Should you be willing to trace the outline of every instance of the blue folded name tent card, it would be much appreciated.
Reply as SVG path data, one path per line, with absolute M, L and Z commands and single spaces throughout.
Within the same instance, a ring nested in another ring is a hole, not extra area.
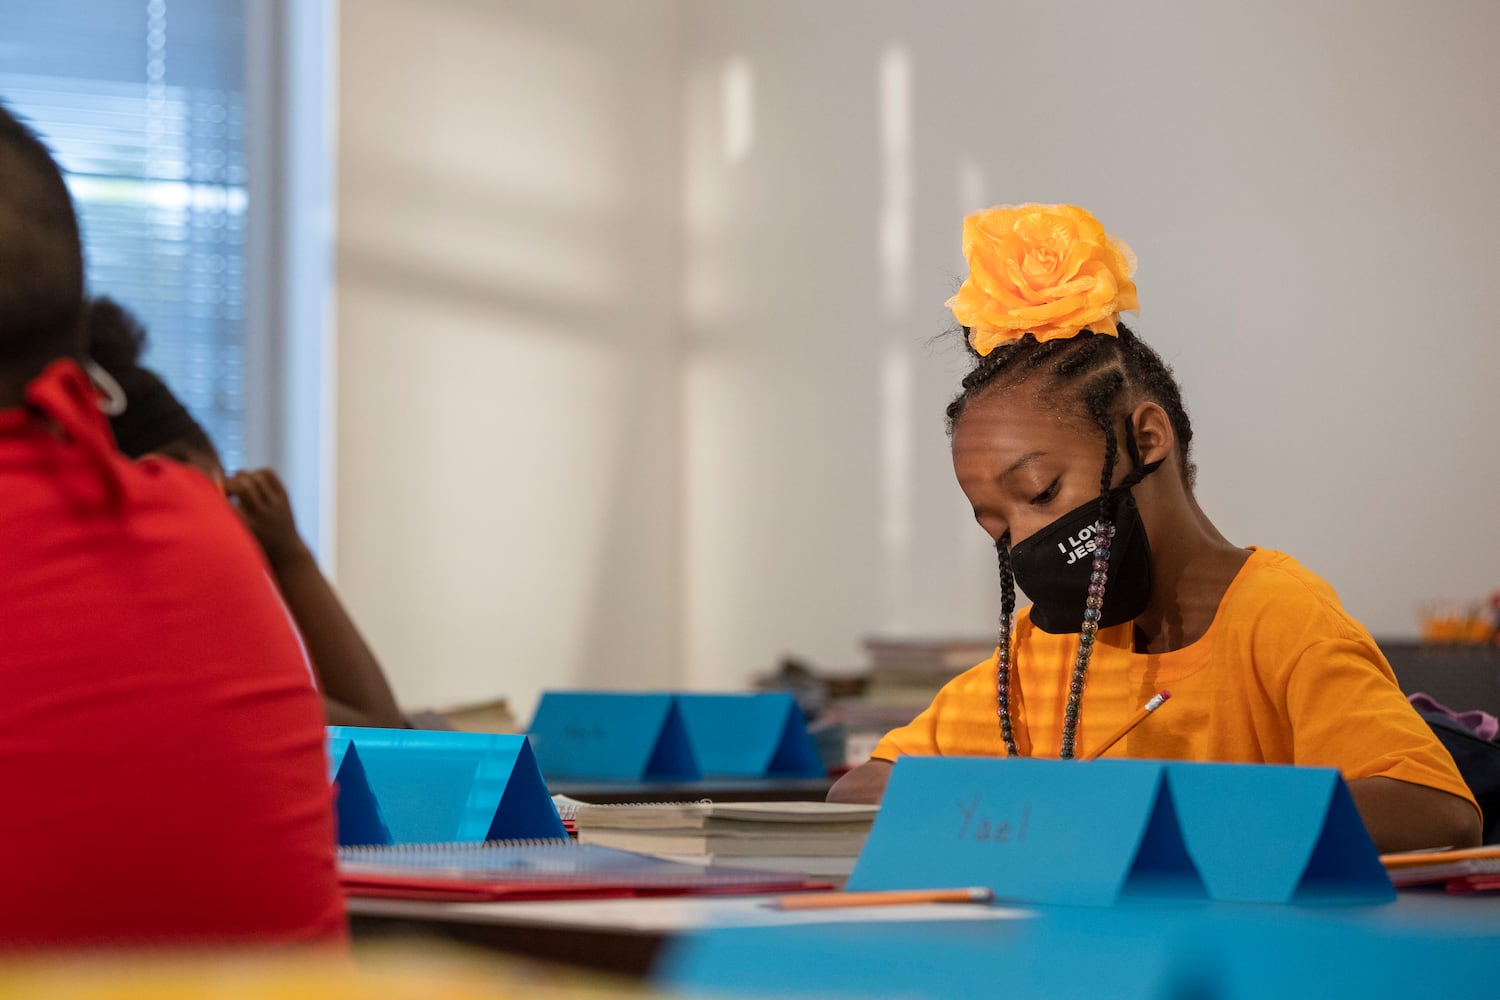
M 679 694 L 677 698 L 691 748 L 704 775 L 727 777 L 760 778 L 821 778 L 828 772 L 807 729 L 805 718 L 792 695 L 783 691 L 751 694 Z
M 559 838 L 567 837 L 526 738 L 518 735 L 328 727 L 330 766 L 338 783 L 339 844 L 346 845 Z
M 645 781 L 654 780 L 691 781 L 702 777 L 763 778 L 823 777 L 826 772 L 796 701 L 789 693 L 733 694 L 688 694 L 605 692 L 547 692 L 543 696 L 529 730 L 542 771 L 549 779 Z
M 847 886 L 853 890 L 987 886 L 1000 898 L 1037 903 L 1103 905 L 1136 899 L 1206 899 L 1263 902 L 1384 902 L 1394 893 L 1337 771 L 1249 765 L 1184 764 L 1126 760 L 1082 762 L 1031 759 L 903 757 L 895 764 L 880 812 Z
M 660 693 L 545 692 L 542 697 L 529 730 L 538 763 L 549 780 L 586 779 L 628 781 L 662 780 L 693 781 L 702 776 L 691 746 L 675 695 Z
M 1031 902 L 1106 905 L 1128 897 L 1205 897 L 1204 885 L 1185 848 L 1162 764 L 1130 761 L 1068 762 L 1033 759 L 902 757 L 895 764 L 878 817 L 847 884 L 849 890 L 906 889 L 988 886 L 999 898 Z

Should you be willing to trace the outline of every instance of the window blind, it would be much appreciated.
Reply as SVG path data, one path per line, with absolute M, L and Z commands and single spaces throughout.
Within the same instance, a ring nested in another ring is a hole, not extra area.
M 150 335 L 145 363 L 158 371 L 214 439 L 229 470 L 241 466 L 244 434 L 245 228 L 247 202 L 244 149 L 244 0 L 7 0 L 0 4 L 0 100 L 42 135 L 65 171 L 82 223 L 90 292 L 113 297 L 140 317 Z

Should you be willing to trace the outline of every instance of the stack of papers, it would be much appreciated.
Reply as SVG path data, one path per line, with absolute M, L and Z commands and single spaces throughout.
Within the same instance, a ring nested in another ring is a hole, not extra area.
M 852 870 L 878 811 L 878 806 L 798 801 L 750 803 L 669 803 L 642 805 L 579 805 L 575 815 L 579 842 L 637 852 L 683 863 L 794 872 L 825 878 L 845 878 Z
M 1383 855 L 1381 859 L 1394 885 L 1402 887 L 1443 883 L 1450 892 L 1469 892 L 1500 889 L 1500 845 L 1461 850 L 1412 852 Z

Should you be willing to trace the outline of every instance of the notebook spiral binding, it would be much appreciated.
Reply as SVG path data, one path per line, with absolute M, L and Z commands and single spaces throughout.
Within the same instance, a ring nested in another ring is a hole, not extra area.
M 366 858 L 387 858 L 398 857 L 404 853 L 470 853 L 481 849 L 504 848 L 531 848 L 575 849 L 579 846 L 576 841 L 566 838 L 542 838 L 456 842 L 407 843 L 389 845 L 361 845 L 339 846 L 338 851 L 339 858 L 352 861 Z
M 339 847 L 340 876 L 345 885 L 398 884 L 415 879 L 437 879 L 450 886 L 497 881 L 513 886 L 541 887 L 585 883 L 596 887 L 693 889 L 703 887 L 785 885 L 806 882 L 805 876 L 680 863 L 575 841 L 546 838 L 538 839 Z
M 684 801 L 660 801 L 593 803 L 571 801 L 563 803 L 554 803 L 560 818 L 565 821 L 575 819 L 580 809 L 622 809 L 672 806 L 713 805 L 713 799 L 701 798 L 696 800 Z

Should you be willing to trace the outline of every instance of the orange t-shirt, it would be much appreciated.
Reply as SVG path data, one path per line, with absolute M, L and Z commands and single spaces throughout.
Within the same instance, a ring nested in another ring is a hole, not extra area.
M 1107 739 L 1159 690 L 1170 689 L 1171 699 L 1106 753 L 1105 757 L 1308 765 L 1339 768 L 1346 780 L 1382 776 L 1436 788 L 1473 801 L 1449 754 L 1405 699 L 1388 664 L 1365 629 L 1346 613 L 1329 585 L 1285 554 L 1256 549 L 1231 583 L 1206 634 L 1183 649 L 1157 654 L 1133 653 L 1131 623 L 1099 630 L 1080 707 L 1076 746 L 1079 758 Z M 996 710 L 997 659 L 993 657 L 950 681 L 914 722 L 886 734 L 872 756 L 891 761 L 901 754 L 990 756 L 1005 755 Z M 1033 626 L 1026 608 L 1017 615 L 1011 701 L 1014 730 L 1020 752 L 1027 756 L 1058 757 L 1067 692 L 1079 636 L 1048 634 Z

